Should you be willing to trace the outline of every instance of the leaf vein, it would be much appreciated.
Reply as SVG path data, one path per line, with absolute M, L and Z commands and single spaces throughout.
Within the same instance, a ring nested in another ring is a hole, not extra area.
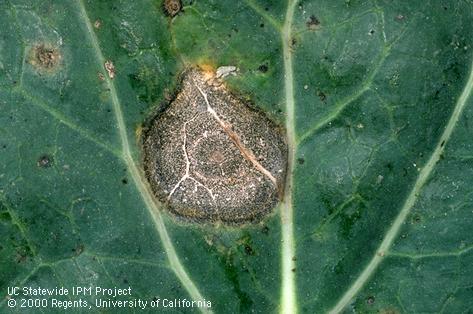
M 406 26 L 398 37 L 396 38 L 390 43 L 384 46 L 382 50 L 379 54 L 377 59 L 372 69 L 368 74 L 367 78 L 363 81 L 360 88 L 355 92 L 341 100 L 335 103 L 334 108 L 331 112 L 321 119 L 319 120 L 317 124 L 308 130 L 299 137 L 297 144 L 300 144 L 304 142 L 312 136 L 319 130 L 332 122 L 337 118 L 338 118 L 345 108 L 358 99 L 366 92 L 372 88 L 373 81 L 387 58 L 390 54 L 393 47 L 406 31 L 408 27 Z
M 473 63 L 472 63 L 468 79 L 462 92 L 455 105 L 454 109 L 446 126 L 431 156 L 425 166 L 420 172 L 415 182 L 413 187 L 405 201 L 398 215 L 391 226 L 388 230 L 383 240 L 368 264 L 353 283 L 343 295 L 329 313 L 333 314 L 342 312 L 343 310 L 359 292 L 384 259 L 385 254 L 388 254 L 391 247 L 400 230 L 417 199 L 423 187 L 426 183 L 440 158 L 457 124 L 471 94 L 473 89 Z
M 20 89 L 18 93 L 30 101 L 31 104 L 47 113 L 62 124 L 72 130 L 76 132 L 84 138 L 96 144 L 105 150 L 111 153 L 118 158 L 123 159 L 119 151 L 108 144 L 97 138 L 89 132 L 83 128 L 79 126 L 73 122 L 68 118 L 58 111 L 54 109 L 41 99 L 35 96 L 23 89 Z
M 253 0 L 244 0 L 243 2 L 247 4 L 251 9 L 259 15 L 271 25 L 274 29 L 280 33 L 282 28 L 280 23 L 275 19 L 265 12 L 260 6 L 253 2 Z
M 116 91 L 115 86 L 109 77 L 105 75 L 105 81 L 109 88 L 112 99 L 112 103 L 117 123 L 120 137 L 122 144 L 122 153 L 133 180 L 144 201 L 149 212 L 154 222 L 169 261 L 170 266 L 193 300 L 202 300 L 204 299 L 184 268 L 179 259 L 169 236 L 161 215 L 160 209 L 156 203 L 146 182 L 132 157 L 130 146 L 128 140 L 127 132 L 123 115 L 121 104 Z M 98 63 L 102 66 L 105 64 L 106 60 L 103 54 L 82 0 L 77 1 L 80 13 L 79 18 L 83 20 L 90 40 L 96 55 Z M 201 308 L 201 312 L 211 312 L 207 309 Z
M 295 277 L 295 263 L 294 259 L 296 250 L 295 247 L 294 232 L 292 190 L 293 179 L 292 175 L 294 164 L 296 147 L 295 130 L 295 108 L 294 85 L 291 42 L 292 40 L 292 24 L 295 8 L 297 1 L 293 0 L 289 0 L 287 6 L 287 10 L 284 24 L 281 35 L 282 46 L 283 48 L 284 70 L 285 77 L 284 82 L 286 109 L 286 125 L 288 149 L 288 174 L 286 180 L 284 199 L 280 208 L 282 241 L 281 266 L 282 264 L 281 300 L 280 313 L 297 313 L 297 305 Z

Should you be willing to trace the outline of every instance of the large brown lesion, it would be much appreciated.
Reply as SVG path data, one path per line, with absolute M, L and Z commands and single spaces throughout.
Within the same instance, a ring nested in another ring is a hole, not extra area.
M 196 69 L 190 69 L 185 73 L 181 86 L 181 90 L 165 111 L 155 118 L 145 134 L 145 172 L 157 197 L 168 204 L 168 209 L 179 217 L 196 221 L 222 221 L 226 223 L 240 223 L 259 220 L 275 206 L 281 194 L 280 182 L 284 182 L 287 148 L 280 130 L 261 113 L 248 108 L 246 104 L 230 93 L 222 82 L 215 82 L 216 78 L 205 75 Z

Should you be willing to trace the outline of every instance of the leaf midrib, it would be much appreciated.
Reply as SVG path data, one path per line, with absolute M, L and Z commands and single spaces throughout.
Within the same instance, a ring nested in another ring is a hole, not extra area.
M 132 178 L 152 218 L 168 258 L 170 268 L 172 269 L 193 300 L 204 300 L 198 289 L 187 273 L 179 259 L 174 247 L 169 236 L 161 215 L 159 207 L 155 201 L 147 184 L 132 156 L 127 134 L 127 131 L 123 116 L 121 104 L 116 91 L 115 86 L 109 77 L 105 74 L 105 82 L 109 88 L 116 121 L 122 146 L 122 157 L 128 168 Z M 83 20 L 96 56 L 97 61 L 102 68 L 106 60 L 103 54 L 89 18 L 82 0 L 77 2 L 79 7 L 79 18 Z M 199 308 L 203 313 L 211 313 L 209 309 Z
M 295 110 L 294 87 L 293 69 L 292 58 L 293 53 L 291 49 L 292 33 L 292 24 L 295 8 L 297 1 L 293 0 L 289 0 L 287 6 L 285 21 L 281 33 L 281 37 L 283 50 L 284 68 L 284 81 L 286 112 L 286 126 L 288 149 L 288 163 L 287 167 L 288 171 L 285 188 L 284 200 L 280 208 L 282 241 L 281 261 L 282 265 L 281 298 L 280 313 L 297 313 L 297 305 L 295 275 L 295 248 L 293 218 L 292 190 L 293 180 L 292 175 L 295 156 Z

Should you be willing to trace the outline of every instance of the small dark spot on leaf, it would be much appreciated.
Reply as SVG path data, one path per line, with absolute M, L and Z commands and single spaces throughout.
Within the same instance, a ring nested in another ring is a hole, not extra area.
M 269 11 L 269 7 L 265 7 L 265 11 Z
M 176 16 L 181 10 L 182 9 L 182 5 L 180 0 L 164 0 L 163 5 L 164 13 L 169 16 L 172 17 Z
M 375 300 L 376 299 L 372 296 L 369 296 L 366 301 L 368 305 L 370 305 L 374 304 Z
M 297 260 L 296 256 L 293 256 L 292 259 L 292 261 L 296 261 Z
M 267 72 L 269 68 L 267 64 L 263 64 L 258 67 L 258 71 L 262 72 L 260 73 L 265 73 Z
M 261 23 L 260 26 L 262 28 L 265 26 L 264 23 Z
M 304 165 L 305 159 L 303 158 L 298 158 L 297 160 L 298 164 L 302 165 L 303 163 Z
M 245 244 L 244 249 L 245 249 L 245 253 L 248 255 L 253 256 L 255 253 L 253 249 L 249 244 Z
M 8 145 L 4 144 L 2 146 L 3 149 L 7 148 L 7 146 Z
M 442 141 L 440 146 L 443 147 L 445 144 L 445 140 Z
M 53 158 L 50 156 L 45 154 L 40 157 L 37 162 L 37 166 L 41 168 L 48 168 L 52 166 L 53 162 Z
M 307 19 L 306 25 L 309 30 L 316 30 L 320 24 L 320 22 L 316 16 L 315 15 L 311 15 L 308 20 Z
M 291 270 L 292 272 L 296 272 L 296 268 L 292 268 Z
M 123 281 L 124 284 L 128 284 L 128 282 L 127 278 L 124 278 Z
M 344 273 L 343 264 L 342 266 L 342 261 L 340 261 L 333 267 L 333 271 L 337 274 L 339 275 Z
M 326 94 L 324 92 L 320 91 L 317 93 L 317 94 L 319 98 L 322 102 L 325 102 L 326 98 Z
M 369 32 L 370 35 L 373 35 L 375 32 L 375 30 L 371 29 Z
M 292 36 L 290 44 L 291 48 L 295 48 L 295 47 L 297 44 L 297 40 L 294 36 L 293 38 Z
M 125 178 L 123 178 L 121 182 L 124 184 L 128 184 L 128 180 Z
M 262 229 L 262 233 L 266 235 L 269 233 L 269 228 L 266 226 L 265 225 Z

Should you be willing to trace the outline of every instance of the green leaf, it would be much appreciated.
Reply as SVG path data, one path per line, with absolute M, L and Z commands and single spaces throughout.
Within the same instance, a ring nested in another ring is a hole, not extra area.
M 133 294 L 115 299 L 148 301 L 168 299 L 210 300 L 212 308 L 167 308 L 174 312 L 339 313 L 468 313 L 473 309 L 472 156 L 473 83 L 472 62 L 473 5 L 471 1 L 287 1 L 183 1 L 183 8 L 174 18 L 165 15 L 161 1 L 43 1 L 13 0 L 0 2 L 0 270 L 1 312 L 20 312 L 19 306 L 9 309 L 10 299 L 20 300 L 21 296 L 7 297 L 7 287 L 131 287 Z M 227 65 L 239 67 L 238 76 L 225 78 L 229 87 L 253 102 L 279 124 L 285 124 L 290 151 L 284 202 L 260 224 L 235 227 L 180 223 L 155 201 L 142 174 L 140 139 L 142 125 L 172 97 L 180 74 L 189 65 L 215 69 Z M 94 295 L 46 297 L 74 301 L 81 299 L 92 305 L 90 312 L 114 312 L 118 309 L 95 308 L 95 300 L 111 298 Z M 50 304 L 42 312 L 61 312 Z M 84 312 L 78 306 L 70 312 Z

